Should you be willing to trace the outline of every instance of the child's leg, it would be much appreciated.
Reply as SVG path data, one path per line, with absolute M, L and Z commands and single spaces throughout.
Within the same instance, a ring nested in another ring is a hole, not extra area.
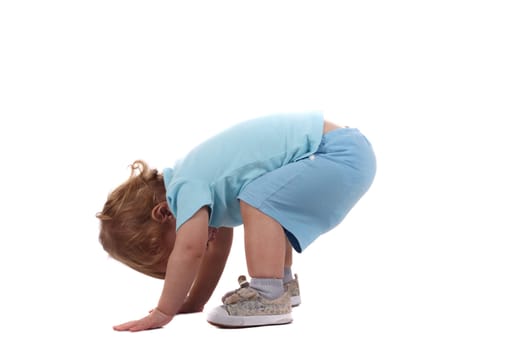
M 292 259 L 292 252 L 293 248 L 288 239 L 286 237 L 285 242 L 285 259 L 284 268 L 287 269 L 291 269 L 293 260 Z
M 286 237 L 285 244 L 285 259 L 284 268 L 283 283 L 286 284 L 294 280 L 292 269 L 292 254 L 293 248 L 291 244 L 287 238 Z
M 253 207 L 240 200 L 240 205 L 244 228 L 244 237 L 246 258 L 249 275 L 253 278 L 259 278 L 282 279 L 286 257 L 286 239 L 284 231 L 281 225 L 275 220 Z
M 250 283 L 244 283 L 245 279 L 238 278 L 241 288 L 225 295 L 223 305 L 212 310 L 207 317 L 208 322 L 222 327 L 242 327 L 286 324 L 292 322 L 291 307 L 291 297 L 285 290 L 283 285 L 284 267 L 286 259 L 286 238 L 284 230 L 278 222 L 245 202 L 240 200 L 241 215 L 244 226 L 244 237 L 246 257 L 249 275 L 252 277 Z
M 251 277 L 250 286 L 257 291 L 264 297 L 271 300 L 279 298 L 284 292 L 283 280 L 284 274 L 284 266 L 286 254 L 286 240 L 284 231 L 281 225 L 275 220 L 241 200 L 240 204 L 242 217 L 244 225 L 244 235 L 246 259 L 249 273 Z
M 285 259 L 284 270 L 284 274 L 283 281 L 285 290 L 287 290 L 290 297 L 292 307 L 298 306 L 301 302 L 299 283 L 296 275 L 293 275 L 292 268 L 292 256 L 293 248 L 288 239 L 286 239 Z

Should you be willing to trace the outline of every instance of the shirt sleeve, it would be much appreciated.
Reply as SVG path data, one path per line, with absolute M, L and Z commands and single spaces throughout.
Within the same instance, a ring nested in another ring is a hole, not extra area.
M 201 208 L 207 206 L 212 207 L 212 197 L 209 185 L 203 182 L 195 181 L 181 181 L 177 180 L 176 182 L 167 188 L 167 201 L 170 208 L 176 219 L 176 228 L 177 230 Z

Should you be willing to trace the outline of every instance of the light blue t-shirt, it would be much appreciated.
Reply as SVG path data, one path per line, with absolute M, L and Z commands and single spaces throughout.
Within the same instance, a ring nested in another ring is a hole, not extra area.
M 323 115 L 318 112 L 263 116 L 240 123 L 214 136 L 196 147 L 191 151 L 172 168 L 165 168 L 163 172 L 168 204 L 176 218 L 177 229 L 197 212 L 202 206 L 210 207 L 210 227 L 234 227 L 242 224 L 238 197 L 242 189 L 249 183 L 261 175 L 308 156 L 316 151 L 322 139 L 323 127 Z

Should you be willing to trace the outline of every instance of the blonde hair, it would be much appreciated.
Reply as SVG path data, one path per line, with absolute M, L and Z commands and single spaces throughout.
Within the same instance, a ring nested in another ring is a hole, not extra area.
M 100 229 L 99 240 L 105 251 L 112 257 L 133 269 L 152 277 L 164 279 L 164 272 L 157 267 L 166 260 L 169 253 L 164 243 L 165 237 L 165 226 L 152 219 L 152 211 L 154 206 L 165 199 L 165 189 L 162 175 L 155 169 L 151 169 L 145 161 L 139 160 L 132 163 L 130 177 L 122 184 L 110 193 L 102 211 L 95 215 L 100 221 Z

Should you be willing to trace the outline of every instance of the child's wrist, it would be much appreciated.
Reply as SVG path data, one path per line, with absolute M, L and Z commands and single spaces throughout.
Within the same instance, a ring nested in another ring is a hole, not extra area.
M 171 318 L 169 319 L 173 318 L 173 315 L 170 315 L 162 311 L 157 307 L 152 310 L 159 316 L 162 318 L 166 319 Z

